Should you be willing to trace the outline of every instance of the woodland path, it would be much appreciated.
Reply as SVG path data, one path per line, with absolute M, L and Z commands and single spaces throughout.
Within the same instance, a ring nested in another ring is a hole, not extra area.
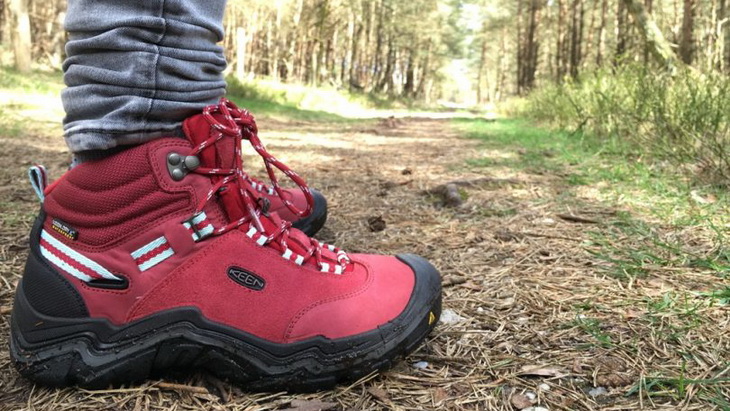
M 443 272 L 445 291 L 443 321 L 422 348 L 392 370 L 335 391 L 308 395 L 270 394 L 247 394 L 228 384 L 203 375 L 99 392 L 71 389 L 57 390 L 33 387 L 14 372 L 5 349 L 0 350 L 0 410 L 283 409 L 475 409 L 516 410 L 538 405 L 551 410 L 568 409 L 709 409 L 714 405 L 697 396 L 681 403 L 668 396 L 653 399 L 626 394 L 644 377 L 679 369 L 683 347 L 689 374 L 700 375 L 699 364 L 706 364 L 708 376 L 723 359 L 716 356 L 728 348 L 728 338 L 717 335 L 716 327 L 727 329 L 727 312 L 706 313 L 715 324 L 698 324 L 689 347 L 682 340 L 674 348 L 654 339 L 661 326 L 645 320 L 646 302 L 673 290 L 706 289 L 707 277 L 689 272 L 682 276 L 657 275 L 630 283 L 604 275 L 603 262 L 586 251 L 592 234 L 609 224 L 618 212 L 591 200 L 591 187 L 581 187 L 577 203 L 560 200 L 568 188 L 560 176 L 533 174 L 502 167 L 468 168 L 466 160 L 487 156 L 502 158 L 521 155 L 516 151 L 484 151 L 478 141 L 462 138 L 447 119 L 407 118 L 331 125 L 262 120 L 259 125 L 267 148 L 328 196 L 331 217 L 319 238 L 354 252 L 398 253 L 411 252 L 427 257 Z M 0 225 L 0 347 L 6 347 L 13 292 L 27 251 L 27 233 L 37 205 L 23 174 L 32 160 L 48 165 L 52 177 L 60 176 L 69 158 L 61 139 L 40 137 L 28 143 L 15 138 L 2 138 L 0 189 L 3 219 Z M 465 202 L 458 208 L 443 207 L 439 198 L 422 192 L 451 181 L 472 182 L 459 188 Z M 258 157 L 247 156 L 246 163 L 258 165 Z M 583 221 L 565 219 L 566 215 L 580 216 Z M 718 393 L 727 392 L 729 386 L 720 384 Z

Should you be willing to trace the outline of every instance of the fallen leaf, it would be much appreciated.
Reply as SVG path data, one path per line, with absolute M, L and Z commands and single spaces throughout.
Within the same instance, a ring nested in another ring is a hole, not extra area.
M 516 394 L 511 397 L 511 402 L 514 407 L 519 410 L 521 410 L 529 407 L 532 406 L 533 402 L 526 396 L 522 394 Z
M 325 402 L 318 400 L 295 400 L 291 400 L 290 407 L 282 411 L 323 411 L 330 410 L 336 407 L 338 405 L 335 403 Z
M 376 387 L 371 387 L 366 390 L 375 398 L 383 402 L 387 402 L 389 399 L 387 392 L 384 389 Z
M 462 286 L 461 287 L 472 290 L 477 291 L 481 291 L 482 289 L 482 287 L 481 286 L 474 283 L 473 281 L 469 280 L 460 285 Z
M 432 393 L 433 400 L 435 404 L 439 404 L 443 402 L 448 396 L 447 392 L 442 388 L 441 387 L 437 387 Z
M 580 374 L 583 372 L 583 368 L 581 362 L 579 358 L 575 358 L 573 362 L 573 364 L 572 371 L 576 374 Z
M 556 377 L 560 378 L 568 375 L 556 367 L 545 367 L 527 366 L 523 366 L 520 371 L 519 375 L 524 376 L 529 376 L 552 377 Z

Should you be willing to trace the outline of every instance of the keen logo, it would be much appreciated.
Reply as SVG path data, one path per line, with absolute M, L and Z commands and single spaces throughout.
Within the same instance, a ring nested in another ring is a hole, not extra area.
M 52 219 L 52 229 L 57 232 L 61 234 L 67 238 L 71 240 L 76 240 L 78 237 L 78 231 L 68 225 L 64 222 L 58 219 Z
M 265 281 L 260 277 L 241 268 L 237 267 L 230 267 L 228 270 L 228 275 L 232 280 L 241 285 L 247 288 L 251 289 L 255 291 L 262 291 L 265 285 Z

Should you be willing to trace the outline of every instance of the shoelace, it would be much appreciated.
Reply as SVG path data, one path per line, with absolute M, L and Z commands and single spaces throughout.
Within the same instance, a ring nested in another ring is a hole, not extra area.
M 268 152 L 258 137 L 258 130 L 253 116 L 246 110 L 239 109 L 235 104 L 226 99 L 221 99 L 219 104 L 206 107 L 203 112 L 204 117 L 214 131 L 211 137 L 194 147 L 189 155 L 197 156 L 205 149 L 213 146 L 223 138 L 233 138 L 235 150 L 234 157 L 234 168 L 215 168 L 199 167 L 192 172 L 205 175 L 213 175 L 222 177 L 210 190 L 204 199 L 200 201 L 195 210 L 195 215 L 202 213 L 205 206 L 222 187 L 233 186 L 237 188 L 248 215 L 214 230 L 212 235 L 221 235 L 250 221 L 251 225 L 249 232 L 254 229 L 264 238 L 259 244 L 274 246 L 285 254 L 290 253 L 287 243 L 290 237 L 291 222 L 283 221 L 274 232 L 268 233 L 261 220 L 263 215 L 261 205 L 254 198 L 255 194 L 249 191 L 254 188 L 250 177 L 243 171 L 241 145 L 243 139 L 248 140 L 256 152 L 262 157 L 273 188 L 288 209 L 300 218 L 310 215 L 314 205 L 314 199 L 308 186 L 302 178 Z M 343 273 L 350 260 L 345 252 L 333 246 L 320 243 L 314 239 L 307 237 L 310 244 L 301 244 L 309 251 L 295 263 L 302 265 L 313 258 L 321 271 Z M 284 196 L 275 173 L 276 168 L 294 182 L 305 195 L 307 206 L 305 210 L 300 210 Z M 322 247 L 325 247 L 337 256 L 337 265 L 331 265 L 322 261 Z M 222 115 L 224 122 L 219 121 L 214 114 Z

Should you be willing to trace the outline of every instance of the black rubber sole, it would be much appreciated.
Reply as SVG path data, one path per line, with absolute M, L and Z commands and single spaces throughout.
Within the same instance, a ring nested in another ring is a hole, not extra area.
M 312 193 L 314 200 L 314 207 L 312 213 L 308 216 L 293 223 L 292 226 L 300 230 L 309 236 L 312 237 L 322 229 L 326 222 L 327 218 L 327 201 L 323 194 L 313 188 Z
M 226 326 L 208 321 L 195 308 L 184 308 L 163 312 L 121 327 L 100 319 L 48 317 L 38 312 L 29 304 L 21 286 L 17 291 L 11 322 L 10 355 L 17 369 L 26 378 L 46 386 L 79 386 L 92 389 L 137 382 L 174 372 L 202 370 L 239 385 L 249 391 L 287 391 L 304 392 L 329 389 L 340 383 L 352 381 L 388 367 L 399 358 L 413 351 L 433 329 L 441 313 L 441 287 L 439 274 L 425 259 L 411 255 L 398 256 L 416 272 L 416 284 L 413 296 L 403 313 L 392 321 L 370 332 L 347 338 L 331 340 L 321 337 L 291 344 L 275 344 Z

